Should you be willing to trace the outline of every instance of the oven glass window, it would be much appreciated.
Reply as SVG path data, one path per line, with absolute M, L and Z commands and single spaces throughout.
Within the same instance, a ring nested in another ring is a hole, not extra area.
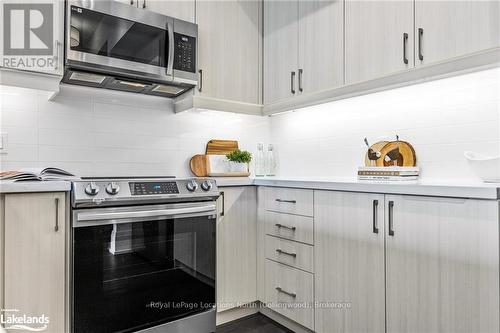
M 166 56 L 168 53 L 168 35 L 166 30 L 93 11 L 78 7 L 72 6 L 71 11 L 70 44 L 71 50 L 120 59 L 162 67 L 166 67 Z
M 211 309 L 215 306 L 215 219 L 206 216 L 84 227 L 75 228 L 73 236 L 74 301 L 73 318 L 74 332 L 128 332 L 147 328 Z

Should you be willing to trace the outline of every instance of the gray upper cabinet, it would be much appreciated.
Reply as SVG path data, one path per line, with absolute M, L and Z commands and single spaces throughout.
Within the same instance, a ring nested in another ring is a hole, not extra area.
M 268 104 L 280 101 L 291 97 L 315 92 L 339 86 L 343 83 L 343 1 L 339 0 L 329 1 L 264 1 L 264 103 Z
M 161 14 L 177 18 L 186 21 L 195 23 L 195 0 L 186 0 L 182 1 L 168 0 L 135 0 L 139 1 L 139 5 L 145 6 L 144 8 Z
M 430 332 L 481 332 L 486 333 L 499 332 L 499 205 L 498 201 L 387 195 L 386 200 L 386 275 L 387 333 Z
M 241 103 L 248 103 L 261 105 L 261 55 L 262 51 L 261 42 L 261 19 L 262 5 L 260 1 L 196 1 L 196 22 L 198 26 L 198 52 L 199 86 L 196 92 L 198 96 Z
M 415 0 L 415 34 L 416 38 L 415 57 L 416 66 L 420 66 L 449 59 L 500 46 L 500 1 L 435 1 Z
M 298 1 L 272 1 L 264 0 L 264 104 L 268 104 L 294 96 L 297 91 L 298 50 Z
M 344 24 L 343 26 L 344 0 L 331 0 L 323 1 L 299 1 L 299 50 L 298 55 L 299 63 L 298 84 L 299 94 L 307 94 L 337 87 L 343 84 L 343 58 L 344 54 L 343 45 Z
M 346 84 L 355 83 L 377 78 L 414 67 L 413 47 L 414 43 L 413 32 L 414 0 L 390 1 L 367 1 L 345 0 L 345 66 Z

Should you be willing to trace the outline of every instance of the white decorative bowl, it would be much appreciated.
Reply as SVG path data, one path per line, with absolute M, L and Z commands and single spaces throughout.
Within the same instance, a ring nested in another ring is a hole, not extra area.
M 482 154 L 471 152 L 465 152 L 464 155 L 475 174 L 485 182 L 500 182 L 500 156 L 496 157 L 487 156 Z

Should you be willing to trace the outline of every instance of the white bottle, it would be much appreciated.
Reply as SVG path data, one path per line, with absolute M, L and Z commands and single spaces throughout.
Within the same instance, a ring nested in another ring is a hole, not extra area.
M 276 166 L 277 168 L 276 158 L 274 152 L 274 148 L 272 144 L 269 144 L 268 147 L 267 156 L 266 171 L 266 175 L 269 176 L 275 176 L 276 174 Z
M 257 147 L 257 152 L 255 158 L 255 176 L 265 176 L 266 171 L 265 162 L 265 158 L 263 148 L 263 144 L 258 142 Z

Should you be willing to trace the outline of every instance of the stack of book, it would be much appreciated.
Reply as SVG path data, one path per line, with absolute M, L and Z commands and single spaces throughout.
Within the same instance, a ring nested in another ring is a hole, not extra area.
M 358 172 L 358 180 L 369 180 L 392 181 L 413 181 L 418 180 L 420 172 L 419 167 L 400 167 L 396 166 L 392 167 L 368 167 L 359 167 Z

